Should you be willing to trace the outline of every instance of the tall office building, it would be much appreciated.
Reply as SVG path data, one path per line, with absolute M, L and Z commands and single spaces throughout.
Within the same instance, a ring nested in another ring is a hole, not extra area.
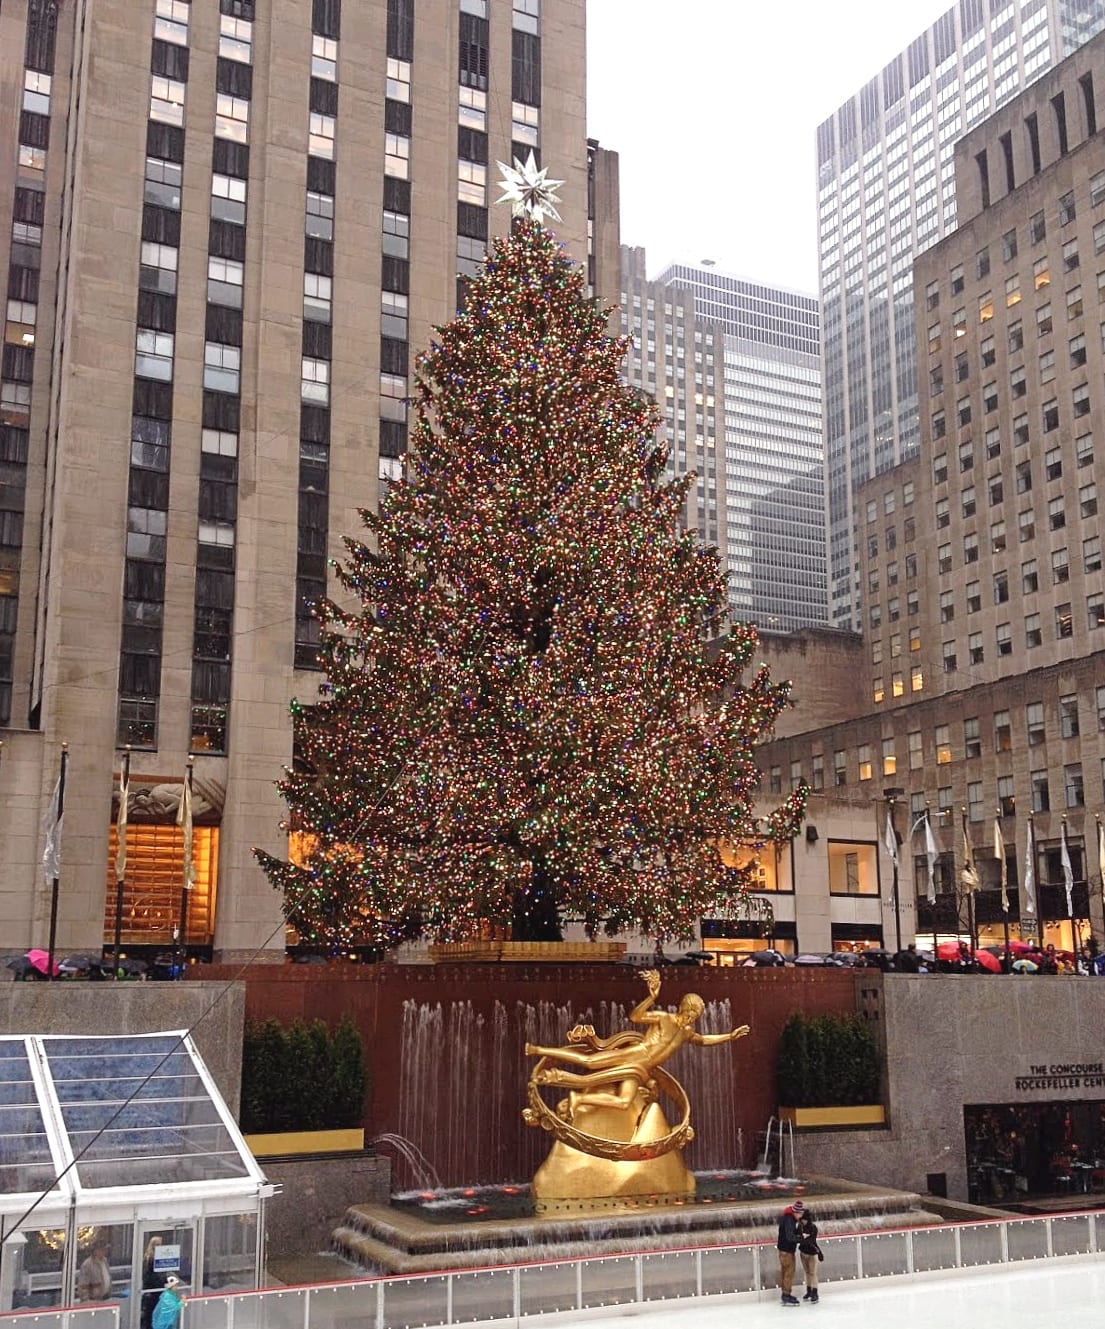
M 961 0 L 823 123 L 817 130 L 818 215 L 825 408 L 825 459 L 829 521 L 829 589 L 831 621 L 836 627 L 860 626 L 857 490 L 864 482 L 917 451 L 919 439 L 912 266 L 914 258 L 957 226 L 953 155 L 955 141 L 1105 26 L 1105 0 Z
M 728 563 L 731 613 L 766 628 L 788 630 L 826 622 L 825 522 L 819 350 L 818 300 L 810 296 L 728 275 L 708 265 L 673 264 L 660 273 L 657 284 L 671 292 L 691 294 L 696 318 L 723 336 L 724 478 L 725 546 Z
M 280 902 L 252 860 L 252 845 L 284 849 L 275 781 L 292 758 L 288 701 L 315 696 L 316 627 L 309 606 L 328 586 L 327 559 L 403 467 L 412 358 L 456 308 L 458 286 L 511 216 L 491 206 L 496 160 L 533 151 L 564 180 L 562 238 L 610 300 L 617 292 L 617 237 L 603 208 L 617 173 L 584 136 L 584 0 L 240 0 L 17 0 L 0 7 L 0 177 L 11 183 L 0 195 L 0 272 L 8 291 L 0 389 L 0 768 L 0 947 L 18 949 L 45 941 L 50 898 L 41 881 L 42 821 L 51 805 L 63 741 L 69 742 L 58 940 L 63 947 L 96 947 L 113 922 L 112 789 L 126 744 L 132 749 L 129 848 L 123 898 L 123 942 L 166 945 L 180 916 L 183 840 L 176 819 L 188 756 L 194 756 L 195 882 L 188 896 L 188 941 L 227 956 L 281 945 Z
M 641 248 L 622 246 L 621 333 L 631 339 L 625 369 L 627 380 L 654 399 L 663 417 L 663 435 L 669 446 L 668 474 L 677 478 L 693 471 L 698 479 L 689 491 L 684 516 L 688 529 L 696 530 L 703 542 L 725 551 L 724 486 L 719 496 L 718 477 L 723 468 L 724 408 L 722 377 L 724 334 L 720 328 L 697 318 L 692 294 L 647 279 L 645 251 Z

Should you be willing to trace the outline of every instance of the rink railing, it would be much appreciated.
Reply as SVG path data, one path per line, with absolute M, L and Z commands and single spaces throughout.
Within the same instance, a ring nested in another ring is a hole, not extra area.
M 179 1329 L 347 1329 L 352 1323 L 367 1329 L 419 1329 L 493 1321 L 516 1324 L 529 1317 L 706 1296 L 761 1293 L 775 1290 L 778 1264 L 773 1241 L 579 1258 L 419 1275 L 386 1276 L 346 1282 L 187 1297 Z M 1105 1245 L 1104 1211 L 916 1228 L 899 1228 L 820 1237 L 825 1257 L 819 1272 L 822 1283 L 906 1275 L 923 1275 L 1052 1258 L 1097 1254 Z M 41 1310 L 0 1317 L 0 1329 L 118 1329 L 117 1305 L 96 1310 L 116 1313 L 114 1319 L 84 1319 L 92 1312 Z
M 675 1299 L 774 1290 L 778 1269 L 774 1241 L 602 1256 L 419 1275 L 386 1276 L 351 1282 L 189 1298 L 180 1329 L 345 1329 L 353 1321 L 372 1329 L 422 1329 L 484 1321 L 518 1322 L 532 1316 L 599 1309 Z M 825 1258 L 819 1269 L 822 1282 L 954 1271 L 1058 1257 L 1096 1254 L 1105 1246 L 1105 1211 L 1052 1216 L 873 1231 L 820 1238 Z

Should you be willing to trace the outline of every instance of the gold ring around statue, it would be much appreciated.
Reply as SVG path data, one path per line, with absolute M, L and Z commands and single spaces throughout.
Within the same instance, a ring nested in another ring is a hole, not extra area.
M 533 1068 L 527 1087 L 528 1108 L 523 1111 L 523 1118 L 530 1126 L 540 1126 L 561 1142 L 586 1154 L 615 1161 L 643 1161 L 653 1159 L 682 1148 L 694 1138 L 694 1130 L 690 1123 L 690 1103 L 686 1092 L 679 1082 L 660 1067 L 653 1067 L 650 1079 L 676 1103 L 680 1113 L 680 1121 L 659 1139 L 637 1143 L 617 1141 L 583 1132 L 555 1114 L 541 1096 L 537 1078 L 550 1059 L 542 1057 Z

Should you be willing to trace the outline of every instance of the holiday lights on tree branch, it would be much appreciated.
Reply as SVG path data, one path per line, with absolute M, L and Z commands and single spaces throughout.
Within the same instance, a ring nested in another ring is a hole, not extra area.
M 538 221 L 523 215 L 469 284 L 463 311 L 438 333 L 416 368 L 409 475 L 392 486 L 379 513 L 364 512 L 365 538 L 349 540 L 336 576 L 345 606 L 323 602 L 321 660 L 327 678 L 316 703 L 292 707 L 297 762 L 281 784 L 299 849 L 293 860 L 258 855 L 302 937 L 328 946 L 387 945 L 420 933 L 456 939 L 490 923 L 531 939 L 555 936 L 564 914 L 583 917 L 591 928 L 632 928 L 660 938 L 690 937 L 699 916 L 741 909 L 750 872 L 723 864 L 718 845 L 789 839 L 802 819 L 806 792 L 796 790 L 762 823 L 752 813 L 759 780 L 753 749 L 788 701 L 788 690 L 759 668 L 743 683 L 757 646 L 754 629 L 736 626 L 720 648 L 707 646 L 725 630 L 726 589 L 719 555 L 678 526 L 690 478 L 668 480 L 655 405 L 620 379 L 625 342 L 607 335 L 607 314 L 585 295 L 585 277 Z

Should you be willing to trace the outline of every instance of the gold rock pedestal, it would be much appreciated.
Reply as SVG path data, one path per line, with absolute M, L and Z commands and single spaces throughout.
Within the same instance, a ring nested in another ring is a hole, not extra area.
M 533 1178 L 532 1193 L 535 1201 L 580 1200 L 647 1195 L 692 1195 L 695 1190 L 695 1179 L 685 1165 L 679 1148 L 656 1156 L 627 1161 L 596 1157 L 556 1139 L 553 1143 L 547 1157 Z M 587 1134 L 639 1147 L 630 1151 L 647 1153 L 647 1146 L 669 1138 L 672 1130 L 660 1105 L 646 1100 L 642 1111 L 605 1107 L 577 1107 L 572 1122 Z

